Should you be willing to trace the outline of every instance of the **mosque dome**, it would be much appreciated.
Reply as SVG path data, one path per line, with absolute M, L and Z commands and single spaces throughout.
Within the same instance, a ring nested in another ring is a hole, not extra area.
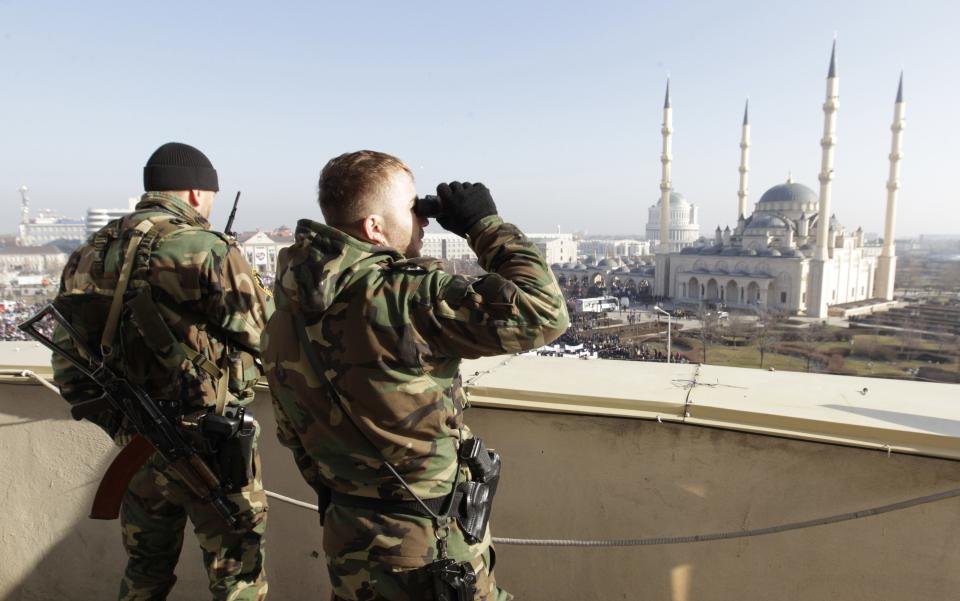
M 585 264 L 579 262 L 575 264 L 574 269 L 579 270 L 586 270 L 587 268 Z
M 775 215 L 764 213 L 759 214 L 754 214 L 750 219 L 747 225 L 747 229 L 783 229 L 789 227 L 783 218 Z M 767 196 L 765 193 L 764 198 Z
M 815 203 L 818 201 L 817 194 L 810 188 L 801 184 L 788 180 L 786 183 L 777 185 L 771 188 L 764 193 L 759 200 L 759 204 L 778 202 L 809 203 Z
M 671 208 L 689 207 L 690 203 L 685 197 L 685 196 L 677 192 L 671 191 L 670 196 L 670 202 Z M 658 199 L 657 206 L 660 206 L 662 203 L 662 199 Z
M 613 269 L 619 267 L 618 262 L 614 260 L 609 258 L 605 258 L 600 261 L 596 266 L 603 269 Z
M 585 264 L 591 266 L 596 264 L 596 260 L 595 257 L 587 257 L 585 260 Z

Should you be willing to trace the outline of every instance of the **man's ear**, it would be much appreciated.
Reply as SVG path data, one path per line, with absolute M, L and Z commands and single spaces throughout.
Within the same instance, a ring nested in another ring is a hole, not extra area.
M 188 191 L 188 201 L 191 206 L 196 209 L 200 207 L 201 203 L 201 195 L 202 191 L 197 189 Z
M 361 232 L 368 241 L 374 244 L 384 246 L 389 246 L 385 234 L 383 218 L 380 215 L 372 214 L 363 219 L 361 226 Z

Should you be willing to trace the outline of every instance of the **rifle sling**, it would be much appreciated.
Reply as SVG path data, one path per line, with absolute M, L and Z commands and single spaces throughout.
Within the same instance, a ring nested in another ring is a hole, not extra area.
M 148 219 L 139 223 L 131 232 L 124 256 L 121 270 L 101 339 L 101 348 L 104 359 L 110 356 L 123 303 L 123 298 L 127 289 L 134 262 L 134 259 L 140 243 L 144 236 L 154 225 L 152 221 Z
M 166 355 L 172 351 L 184 357 L 196 367 L 209 375 L 216 383 L 216 413 L 221 416 L 225 410 L 229 381 L 229 372 L 219 367 L 204 354 L 195 350 L 175 337 L 162 317 L 152 297 L 151 288 L 145 287 L 132 299 L 126 303 L 136 322 L 145 345 L 158 355 Z M 127 249 L 122 270 L 104 333 L 104 340 L 112 343 L 120 313 L 119 308 L 114 315 L 114 306 L 123 305 L 122 298 L 129 282 L 129 276 L 137 249 L 137 237 L 132 237 Z M 149 220 L 143 220 L 135 230 L 151 232 L 153 228 Z M 224 351 L 224 362 L 228 354 Z
M 338 407 L 361 436 L 376 453 L 391 474 L 413 498 L 408 504 L 417 506 L 417 512 L 409 512 L 409 506 L 402 501 L 386 500 L 381 504 L 381 500 L 371 498 L 368 504 L 359 497 L 332 492 L 332 500 L 338 500 L 345 506 L 363 507 L 386 513 L 390 512 L 376 507 L 391 506 L 387 509 L 401 509 L 398 513 L 410 513 L 430 517 L 438 527 L 455 517 L 454 510 L 462 495 L 457 494 L 460 475 L 460 458 L 458 453 L 454 480 L 450 494 L 437 500 L 425 500 L 415 493 L 412 488 L 393 465 L 367 435 L 347 409 L 338 391 L 325 372 L 318 356 L 312 347 L 306 331 L 306 324 L 301 314 L 293 313 L 296 331 L 301 347 L 313 370 L 324 385 L 330 398 Z

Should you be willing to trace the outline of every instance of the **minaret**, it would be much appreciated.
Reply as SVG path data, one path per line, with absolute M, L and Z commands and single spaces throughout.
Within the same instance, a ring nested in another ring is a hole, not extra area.
M 886 185 L 887 191 L 887 201 L 883 245 L 878 263 L 873 296 L 893 301 L 896 261 L 894 237 L 897 195 L 900 187 L 899 177 L 902 154 L 902 133 L 905 126 L 905 104 L 903 98 L 903 76 L 901 72 L 895 104 L 893 122 L 891 126 L 892 134 L 891 151 L 889 155 L 889 177 Z
M 670 239 L 670 195 L 672 187 L 670 172 L 672 156 L 671 148 L 672 122 L 672 112 L 670 96 L 670 83 L 668 77 L 663 110 L 663 123 L 661 131 L 663 140 L 661 159 L 662 167 L 662 174 L 660 186 L 661 192 L 660 224 L 660 240 L 657 250 L 655 265 L 655 280 L 654 295 L 662 297 L 670 297 L 669 268 L 669 254 L 672 249 L 672 243 Z
M 838 91 L 839 83 L 836 67 L 836 41 L 834 40 L 827 79 L 826 92 L 826 99 L 823 105 L 824 119 L 824 128 L 821 143 L 822 150 L 821 169 L 819 176 L 820 188 L 815 255 L 810 265 L 809 292 L 807 306 L 807 314 L 816 317 L 827 317 L 827 303 L 832 299 L 830 282 L 833 282 L 830 252 L 831 191 L 833 175 L 834 148 L 836 144 L 836 116 L 839 105 Z
M 30 200 L 27 194 L 28 192 L 28 188 L 26 185 L 22 185 L 18 190 L 20 193 L 22 201 L 21 212 L 21 223 L 29 223 L 29 204 Z
M 815 259 L 823 261 L 829 258 L 828 247 L 830 218 L 831 214 L 831 194 L 833 174 L 834 148 L 836 144 L 836 115 L 839 104 L 838 92 L 839 86 L 839 80 L 836 71 L 836 63 L 835 56 L 836 42 L 834 41 L 827 80 L 826 100 L 823 106 L 824 118 L 824 132 L 821 141 L 822 151 L 821 170 L 819 176 L 820 185 L 818 227 Z
M 749 160 L 750 132 L 750 128 L 748 116 L 748 99 L 745 106 L 742 128 L 742 132 L 740 146 L 741 151 L 740 155 L 739 180 L 739 185 L 738 198 L 739 198 L 737 219 L 745 217 L 747 208 L 748 184 Z
M 671 242 L 669 237 L 670 221 L 670 195 L 672 187 L 671 177 L 672 145 L 672 109 L 670 99 L 670 87 L 668 78 L 663 110 L 663 125 L 661 130 L 663 141 L 661 158 L 662 168 L 662 174 L 660 186 L 661 192 L 660 231 L 660 243 L 658 252 L 671 252 Z

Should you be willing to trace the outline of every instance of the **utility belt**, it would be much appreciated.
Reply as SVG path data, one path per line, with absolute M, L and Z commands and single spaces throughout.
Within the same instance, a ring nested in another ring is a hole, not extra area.
M 471 480 L 456 483 L 450 495 L 430 499 L 394 500 L 365 497 L 331 491 L 330 502 L 339 506 L 371 510 L 380 513 L 410 515 L 436 519 L 439 515 L 446 519 L 455 519 L 467 542 L 472 545 L 481 542 L 485 536 L 500 475 L 501 461 L 498 453 L 485 447 L 482 439 L 476 437 L 462 442 L 458 454 L 458 469 L 461 464 L 468 467 Z M 476 597 L 476 575 L 470 562 L 458 562 L 445 556 L 446 538 L 438 531 L 437 535 L 441 548 L 441 557 L 423 568 L 429 573 L 436 601 L 470 601 Z
M 377 512 L 410 515 L 430 518 L 443 514 L 449 508 L 448 518 L 455 518 L 469 544 L 477 544 L 484 539 L 500 475 L 501 459 L 497 452 L 486 448 L 482 440 L 476 437 L 463 442 L 458 453 L 458 466 L 461 462 L 469 468 L 471 479 L 458 484 L 449 495 L 430 499 L 408 500 L 392 500 L 358 496 L 332 491 L 330 502 L 339 506 L 373 510 Z

